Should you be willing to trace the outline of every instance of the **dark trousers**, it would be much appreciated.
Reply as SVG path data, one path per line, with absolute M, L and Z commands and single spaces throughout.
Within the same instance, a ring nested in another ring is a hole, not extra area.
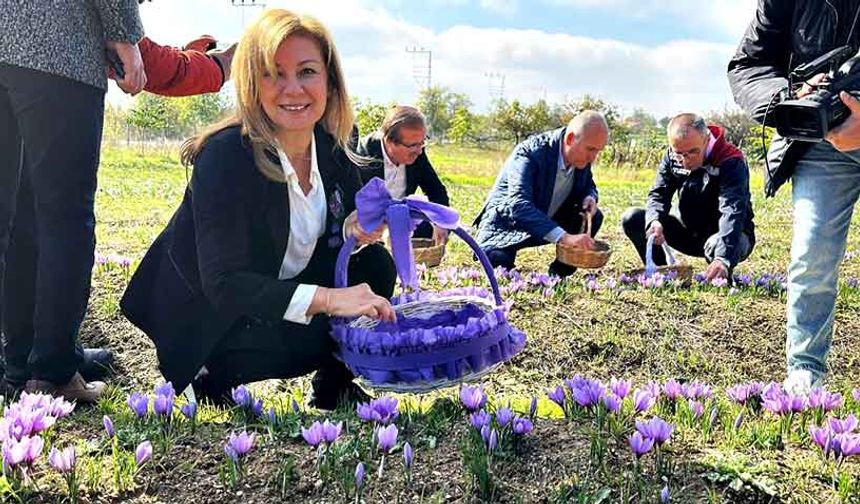
M 59 383 L 66 383 L 77 370 L 81 357 L 77 344 L 77 334 L 88 304 L 95 243 L 94 203 L 104 107 L 104 91 L 75 81 L 0 63 L 0 224 L 0 256 L 6 261 L 3 285 L 3 314 L 4 350 L 9 368 L 19 375 L 14 380 L 33 378 Z M 23 209 L 19 220 L 16 208 Z
M 433 226 L 428 222 L 421 222 L 416 228 L 412 235 L 415 238 L 420 238 L 433 239 Z
M 330 333 L 330 320 L 328 316 L 319 315 L 314 317 L 308 326 L 287 321 L 271 324 L 243 321 L 238 324 L 222 339 L 205 364 L 209 374 L 198 383 L 206 394 L 217 396 L 237 385 L 273 378 L 291 378 L 317 371 L 313 384 L 316 392 L 321 392 L 320 388 L 338 389 L 352 380 L 353 376 L 344 365 L 333 357 L 335 345 Z M 393 261 L 387 250 L 381 244 L 372 244 L 352 256 L 349 268 L 349 285 L 367 283 L 375 293 L 388 299 L 393 295 L 396 274 Z M 300 274 L 297 281 L 305 281 Z
M 525 248 L 540 246 L 548 243 L 542 238 L 532 237 L 524 242 L 504 248 L 490 248 L 485 251 L 493 267 L 501 266 L 508 269 L 514 269 L 517 252 Z M 583 220 L 579 212 L 563 212 L 558 212 L 554 218 L 556 223 L 569 234 L 578 234 L 582 233 Z M 577 269 L 556 260 L 550 264 L 549 272 L 562 277 L 569 276 Z M 592 219 L 591 236 L 595 237 L 602 225 L 603 213 L 598 209 Z
M 666 243 L 672 248 L 686 255 L 696 257 L 704 257 L 709 263 L 713 261 L 715 251 L 719 238 L 718 234 L 701 234 L 684 226 L 678 217 L 669 215 L 659 220 L 663 226 Z M 645 260 L 647 241 L 645 233 L 645 210 L 640 208 L 631 208 L 626 211 L 622 217 L 622 226 L 626 235 L 633 244 L 644 264 Z M 748 258 L 752 251 L 755 242 L 746 233 L 742 233 L 738 246 L 740 250 L 740 262 Z M 657 266 L 665 265 L 667 261 L 662 246 L 653 246 L 653 261 Z

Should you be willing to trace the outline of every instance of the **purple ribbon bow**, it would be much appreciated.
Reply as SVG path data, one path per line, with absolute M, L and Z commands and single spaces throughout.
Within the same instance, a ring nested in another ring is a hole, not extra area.
M 403 199 L 396 199 L 391 196 L 380 178 L 375 177 L 356 193 L 356 203 L 358 222 L 365 231 L 372 232 L 379 228 L 384 222 L 388 223 L 391 240 L 392 252 L 397 272 L 404 287 L 418 288 L 418 284 L 411 242 L 411 235 L 417 224 L 426 220 L 439 227 L 450 230 L 456 229 L 459 224 L 459 214 L 451 208 L 410 196 Z

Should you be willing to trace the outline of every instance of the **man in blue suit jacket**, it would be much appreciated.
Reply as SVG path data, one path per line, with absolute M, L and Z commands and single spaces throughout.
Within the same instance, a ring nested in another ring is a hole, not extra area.
M 598 192 L 592 176 L 591 164 L 608 141 L 609 131 L 605 118 L 596 111 L 584 111 L 572 119 L 566 127 L 542 133 L 529 138 L 517 146 L 502 168 L 484 206 L 474 223 L 478 231 L 478 241 L 493 265 L 514 268 L 517 251 L 524 248 L 559 242 L 571 247 L 591 249 L 594 245 L 593 238 L 599 230 L 603 217 L 597 205 Z M 561 276 L 568 276 L 576 270 L 572 267 L 554 260 L 548 272 Z M 591 235 L 581 233 L 582 212 L 590 213 L 592 218 Z

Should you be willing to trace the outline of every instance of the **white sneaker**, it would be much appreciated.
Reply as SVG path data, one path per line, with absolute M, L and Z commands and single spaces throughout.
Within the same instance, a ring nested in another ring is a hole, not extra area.
M 783 383 L 783 387 L 786 392 L 796 395 L 800 395 L 807 396 L 812 390 L 821 386 L 823 382 L 823 376 L 817 376 L 807 369 L 794 369 L 788 373 L 787 377 Z

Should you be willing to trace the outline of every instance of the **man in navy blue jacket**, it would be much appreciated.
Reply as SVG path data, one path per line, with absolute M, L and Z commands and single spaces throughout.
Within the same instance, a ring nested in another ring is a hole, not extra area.
M 622 218 L 623 229 L 644 262 L 648 236 L 654 235 L 653 260 L 658 265 L 666 264 L 661 245 L 665 243 L 687 255 L 706 258 L 709 264 L 704 277 L 709 281 L 718 278 L 727 279 L 735 265 L 749 257 L 755 242 L 753 215 L 749 187 L 749 169 L 741 151 L 725 139 L 722 128 L 709 125 L 697 114 L 685 113 L 672 118 L 667 129 L 669 147 L 662 161 L 654 184 L 648 196 L 646 209 L 630 208 Z M 677 192 L 678 204 L 673 208 L 672 199 Z
M 476 218 L 477 240 L 493 265 L 511 269 L 515 267 L 516 254 L 520 249 L 559 242 L 571 247 L 590 249 L 594 246 L 593 238 L 599 230 L 603 217 L 598 207 L 598 192 L 592 176 L 591 164 L 608 141 L 609 129 L 604 117 L 596 111 L 584 111 L 572 119 L 566 127 L 542 133 L 529 138 L 517 146 L 502 168 L 483 208 Z M 554 260 L 548 272 L 561 276 L 568 276 L 576 270 L 572 267 Z M 590 213 L 592 221 L 591 235 L 581 233 L 582 212 Z

